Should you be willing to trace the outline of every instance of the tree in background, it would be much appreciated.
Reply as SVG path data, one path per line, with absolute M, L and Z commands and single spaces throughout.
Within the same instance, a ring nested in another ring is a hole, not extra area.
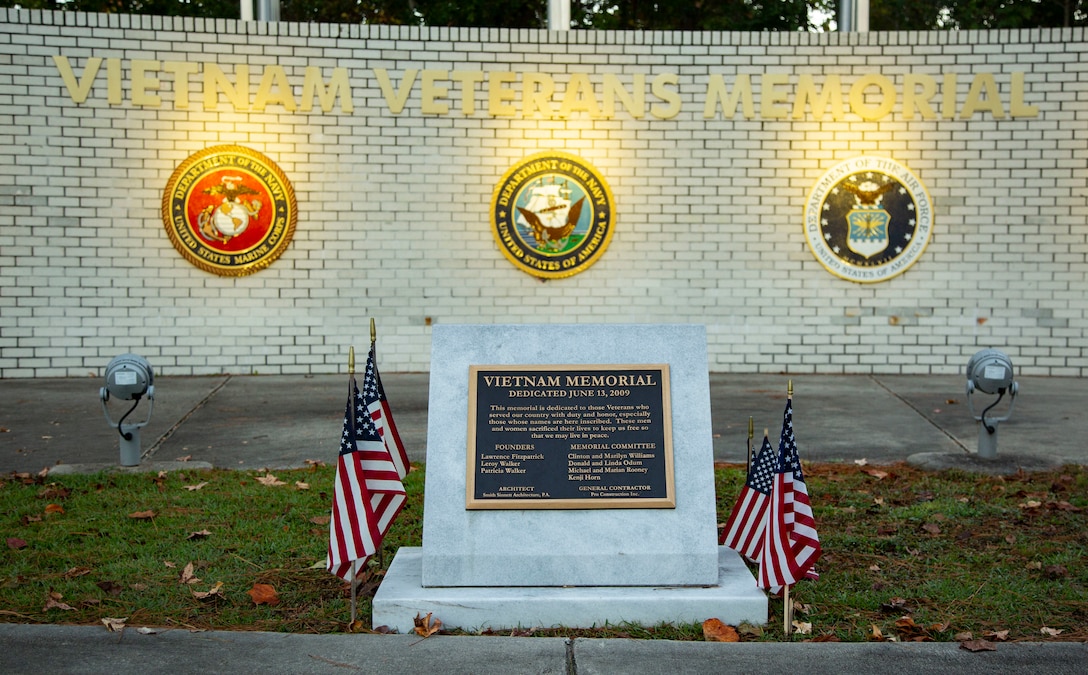
M 655 30 L 779 31 L 830 30 L 838 0 L 571 0 L 573 26 L 580 29 Z M 548 0 L 281 0 L 280 15 L 283 21 L 312 22 L 527 28 L 545 28 Z M 1088 25 L 1088 0 L 870 0 L 870 30 L 1005 29 Z M 0 0 L 0 7 L 222 18 L 239 18 L 239 0 Z
M 1015 29 L 1020 28 L 1078 26 L 1088 25 L 1088 7 L 1084 0 L 870 0 L 870 29 L 876 31 L 884 30 L 987 29 Z
M 810 2 L 798 0 L 573 0 L 572 15 L 577 26 L 583 28 L 621 30 L 708 30 L 731 31 L 790 31 L 810 29 L 810 8 L 830 5 L 834 0 L 814 0 Z

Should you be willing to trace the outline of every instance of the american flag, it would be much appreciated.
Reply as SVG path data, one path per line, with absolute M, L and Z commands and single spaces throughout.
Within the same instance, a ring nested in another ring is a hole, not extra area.
M 749 559 L 755 561 L 759 559 L 762 550 L 768 504 L 775 473 L 777 456 L 765 435 L 762 445 L 749 469 L 746 482 L 734 506 L 731 514 L 720 536 L 719 543 L 737 551 Z
M 351 580 L 353 563 L 357 560 L 364 560 L 375 553 L 393 520 L 406 501 L 406 494 L 398 471 L 382 438 L 382 408 L 378 398 L 378 386 L 372 350 L 368 359 L 361 395 L 353 375 L 351 382 L 338 458 L 331 518 L 327 570 L 346 580 Z
M 379 427 L 379 432 L 401 479 L 405 477 L 411 469 L 410 462 L 396 427 L 386 395 L 376 366 L 375 345 L 372 343 L 368 359 L 368 365 L 374 363 L 374 379 L 376 383 L 377 395 L 381 411 L 383 425 Z
M 774 480 L 771 493 L 769 514 L 760 561 L 758 586 L 776 593 L 803 578 L 819 578 L 813 566 L 822 553 L 793 431 L 792 414 L 792 401 L 787 400 Z

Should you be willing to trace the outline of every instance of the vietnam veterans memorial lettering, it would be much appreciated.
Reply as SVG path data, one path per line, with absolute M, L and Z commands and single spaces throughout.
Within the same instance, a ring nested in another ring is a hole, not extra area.
M 648 365 L 582 365 L 470 366 L 466 509 L 538 509 L 675 508 L 675 500 L 668 364 Z

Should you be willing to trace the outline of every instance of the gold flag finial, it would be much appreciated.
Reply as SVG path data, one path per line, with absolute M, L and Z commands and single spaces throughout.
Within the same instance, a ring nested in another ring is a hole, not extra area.
M 794 392 L 793 383 L 792 379 L 788 381 L 788 398 L 792 400 L 793 392 Z
M 370 338 L 372 343 L 376 342 L 376 326 L 375 321 L 372 317 L 370 320 Z
M 350 345 L 349 349 L 348 362 L 348 366 L 349 374 L 354 375 L 355 373 L 355 356 L 354 347 Z

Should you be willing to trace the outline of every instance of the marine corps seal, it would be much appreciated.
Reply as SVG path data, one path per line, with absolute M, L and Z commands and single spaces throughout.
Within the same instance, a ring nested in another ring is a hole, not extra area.
M 881 282 L 901 274 L 917 261 L 931 239 L 933 226 L 933 205 L 925 186 L 905 167 L 890 158 L 858 157 L 837 164 L 821 177 L 809 196 L 805 208 L 805 234 L 810 248 L 818 261 L 832 274 L 859 283 Z
M 597 170 L 579 157 L 559 152 L 545 152 L 528 157 L 509 169 L 495 188 L 491 205 L 492 233 L 501 251 L 516 267 L 529 274 L 546 279 L 569 277 L 583 271 L 599 259 L 610 243 L 614 226 L 614 198 L 608 185 Z
M 285 251 L 293 235 L 297 218 L 297 206 L 292 186 L 278 166 L 261 153 L 239 146 L 215 146 L 193 154 L 177 167 L 167 184 L 162 201 L 162 215 L 166 231 L 175 248 L 192 264 L 206 271 L 225 276 L 239 276 L 251 274 L 268 266 Z

